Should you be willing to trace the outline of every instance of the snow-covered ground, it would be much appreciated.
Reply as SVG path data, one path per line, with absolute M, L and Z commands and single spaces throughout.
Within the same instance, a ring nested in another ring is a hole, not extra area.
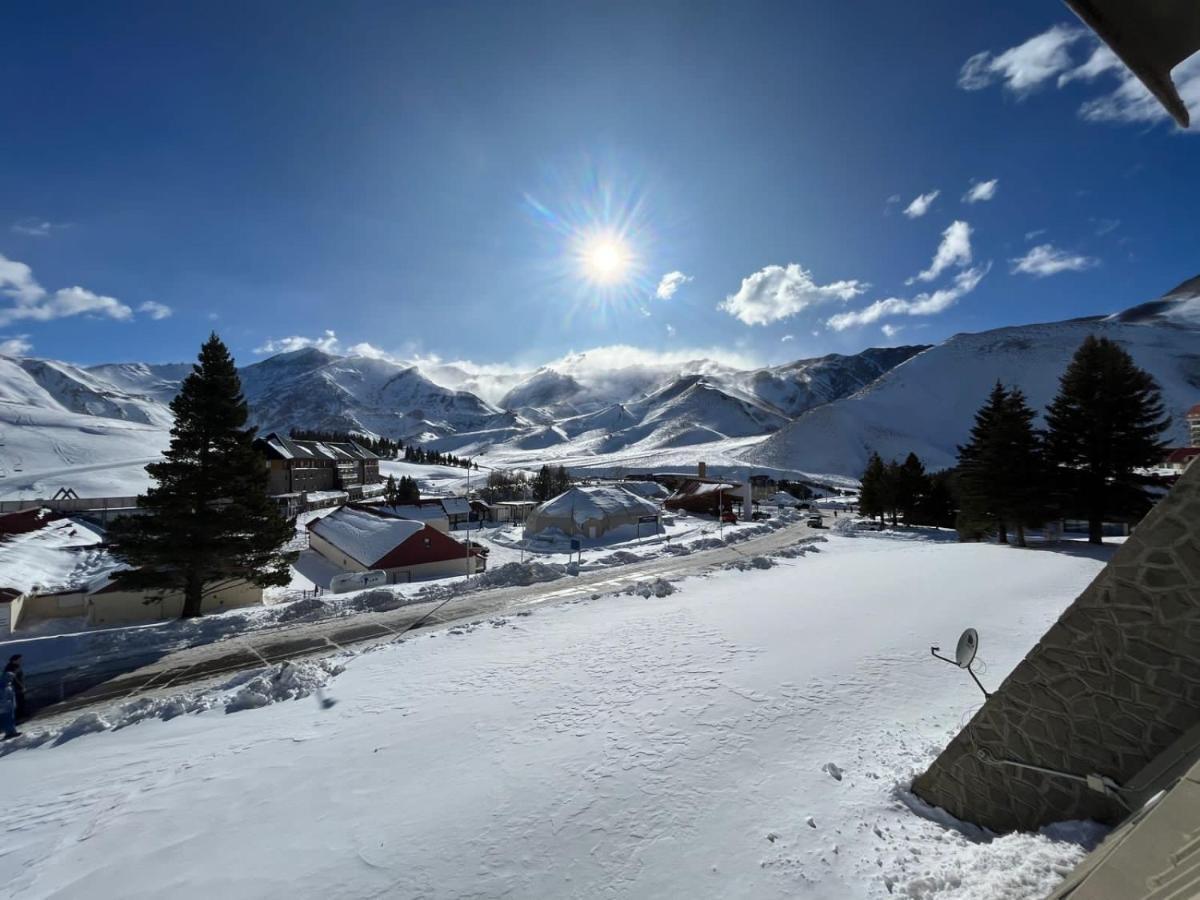
M 730 571 L 679 582 L 674 593 L 596 597 L 519 616 L 445 628 L 335 662 L 292 667 L 276 680 L 269 671 L 243 677 L 217 695 L 179 697 L 167 722 L 154 717 L 115 731 L 83 719 L 53 744 L 11 752 L 0 763 L 6 801 L 0 809 L 0 883 L 11 897 L 744 897 L 1039 897 L 1084 853 L 1079 845 L 1042 835 L 1014 835 L 987 841 L 916 814 L 906 786 L 982 700 L 969 678 L 929 657 L 929 644 L 950 644 L 965 625 L 980 629 L 984 684 L 995 686 L 1098 570 L 1101 561 L 1073 553 L 927 540 L 918 535 L 833 533 L 818 553 L 782 560 L 771 570 Z M 326 705 L 305 694 L 326 680 Z

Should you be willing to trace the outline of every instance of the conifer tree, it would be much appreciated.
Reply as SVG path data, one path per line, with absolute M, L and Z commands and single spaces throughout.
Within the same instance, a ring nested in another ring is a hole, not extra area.
M 872 518 L 878 516 L 882 524 L 885 510 L 885 487 L 884 482 L 886 477 L 885 466 L 881 458 L 877 452 L 873 452 L 861 478 L 859 505 L 860 514 Z
M 396 505 L 411 505 L 420 502 L 420 494 L 419 487 L 415 479 L 409 476 L 402 476 L 397 486 L 396 501 Z
M 389 474 L 386 480 L 383 493 L 384 503 L 389 506 L 396 506 L 399 502 L 399 489 L 393 474 Z
M 996 494 L 996 505 L 1004 519 L 1015 527 L 1017 547 L 1026 547 L 1025 527 L 1043 524 L 1047 516 L 1047 498 L 1048 484 L 1045 475 L 1042 435 L 1032 426 L 1036 413 L 1028 406 L 1023 391 L 1013 388 L 1008 391 L 998 431 L 1000 464 L 994 476 L 993 490 Z
M 1134 515 L 1143 512 L 1148 502 L 1134 469 L 1149 466 L 1161 459 L 1165 446 L 1161 439 L 1171 420 L 1164 413 L 1159 387 L 1151 375 L 1136 366 L 1130 355 L 1110 339 L 1090 336 L 1081 344 L 1060 380 L 1059 392 L 1047 410 L 1047 452 L 1063 481 L 1068 505 L 1088 519 L 1090 543 L 1102 543 L 1102 524 L 1106 515 Z
M 201 348 L 199 359 L 170 406 L 175 417 L 170 444 L 162 460 L 145 467 L 156 484 L 138 499 L 144 514 L 115 520 L 108 534 L 113 553 L 136 568 L 122 579 L 129 587 L 165 593 L 179 591 L 184 595 L 182 618 L 200 616 L 205 595 L 243 579 L 261 586 L 285 585 L 290 581 L 289 564 L 294 557 L 281 551 L 295 533 L 266 492 L 268 472 L 263 459 L 253 446 L 255 428 L 246 426 L 248 411 L 234 362 L 215 332 Z
M 928 491 L 928 481 L 924 466 L 914 452 L 910 452 L 903 463 L 895 469 L 894 477 L 895 481 L 894 491 L 896 508 L 903 517 L 906 524 L 912 524 L 918 507 Z
M 1002 490 L 997 480 L 1004 465 L 1003 452 L 1003 426 L 1009 407 L 1009 394 L 998 380 L 983 406 L 977 411 L 967 444 L 959 446 L 960 532 L 972 533 L 988 530 L 988 526 L 995 525 L 1000 543 L 1007 543 L 1007 523 L 1002 510 Z

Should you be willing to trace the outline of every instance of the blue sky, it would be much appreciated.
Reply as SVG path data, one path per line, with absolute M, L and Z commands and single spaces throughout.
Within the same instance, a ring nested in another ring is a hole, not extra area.
M 858 3 L 262 3 L 26 4 L 7 13 L 0 57 L 7 125 L 0 137 L 0 347 L 81 362 L 188 359 L 214 327 L 244 363 L 307 340 L 413 357 L 525 366 L 593 347 L 632 346 L 659 353 L 707 352 L 763 363 L 879 345 L 936 341 L 955 332 L 1112 311 L 1149 298 L 1197 273 L 1198 136 L 1177 131 L 1079 27 L 1067 8 L 1036 1 L 994 5 Z M 598 284 L 581 261 L 598 235 L 619 235 L 622 266 L 613 283 Z M 1175 71 L 1186 100 L 1200 101 L 1200 73 L 1191 60 Z

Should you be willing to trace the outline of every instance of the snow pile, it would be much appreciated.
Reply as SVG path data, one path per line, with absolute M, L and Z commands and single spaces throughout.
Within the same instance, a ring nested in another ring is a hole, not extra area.
M 568 566 L 549 564 L 531 560 L 525 562 L 511 563 L 485 572 L 474 580 L 474 589 L 511 586 L 526 586 L 555 580 L 568 574 Z
M 627 591 L 627 594 L 640 596 L 644 598 L 657 597 L 666 597 L 676 592 L 677 588 L 670 582 L 661 578 L 650 581 L 640 581 Z
M 225 712 L 232 713 L 249 709 L 256 709 L 273 703 L 306 697 L 324 687 L 330 678 L 342 672 L 344 667 L 328 660 L 311 662 L 284 662 L 260 671 L 243 684 L 224 704 Z
M 745 571 L 753 569 L 763 570 L 772 568 L 776 565 L 775 561 L 769 557 L 759 555 L 746 559 L 738 560 L 728 564 L 725 568 L 730 570 Z
M 57 747 L 89 734 L 119 730 L 149 720 L 168 721 L 182 715 L 199 713 L 222 707 L 226 713 L 258 708 L 278 702 L 306 697 L 324 687 L 330 679 L 344 671 L 344 666 L 330 659 L 281 663 L 241 673 L 214 688 L 202 689 L 163 696 L 145 696 L 123 703 L 110 710 L 85 712 L 60 727 L 35 730 L 37 719 L 27 725 L 21 737 L 0 743 L 0 757 L 19 750 L 48 745 Z

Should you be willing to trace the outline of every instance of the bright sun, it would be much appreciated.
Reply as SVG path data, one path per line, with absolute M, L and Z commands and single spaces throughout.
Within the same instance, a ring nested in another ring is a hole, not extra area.
M 615 284 L 625 279 L 631 270 L 632 254 L 629 247 L 620 236 L 608 233 L 587 236 L 581 243 L 579 255 L 582 270 L 586 277 L 599 284 Z

